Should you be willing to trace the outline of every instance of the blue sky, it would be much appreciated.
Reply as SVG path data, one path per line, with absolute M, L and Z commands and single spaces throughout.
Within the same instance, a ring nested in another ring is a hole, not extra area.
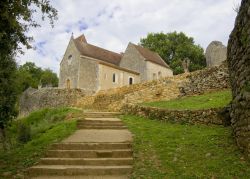
M 27 33 L 35 38 L 32 44 L 36 49 L 24 50 L 26 55 L 19 55 L 17 58 L 18 63 L 22 64 L 28 61 L 35 62 L 37 66 L 53 69 L 54 72 L 59 73 L 59 65 L 65 51 L 72 32 L 74 33 L 74 38 L 84 33 L 86 38 L 89 43 L 117 52 L 123 52 L 129 42 L 138 43 L 141 38 L 146 36 L 150 32 L 164 32 L 181 31 L 194 38 L 196 44 L 200 44 L 205 49 L 210 42 L 214 40 L 222 41 L 226 45 L 234 24 L 236 13 L 233 9 L 242 0 L 69 0 L 55 0 L 51 3 L 58 11 L 58 21 L 55 22 L 55 27 L 51 28 L 48 21 L 43 21 L 39 18 L 40 14 L 36 14 L 34 17 L 42 26 L 36 29 L 32 29 Z

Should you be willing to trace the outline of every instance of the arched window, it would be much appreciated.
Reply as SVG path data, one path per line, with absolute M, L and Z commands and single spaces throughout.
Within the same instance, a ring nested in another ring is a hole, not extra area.
M 113 73 L 113 83 L 117 82 L 116 81 L 116 75 L 117 74 Z
M 71 80 L 67 79 L 66 84 L 67 89 L 70 89 L 70 81 Z
M 69 55 L 68 58 L 68 60 L 71 60 L 72 59 L 72 55 Z
M 74 56 L 70 55 L 69 54 L 68 58 L 67 62 L 68 60 L 68 65 L 70 65 L 72 61 L 73 57 Z
M 133 83 L 133 78 L 131 77 L 129 77 L 129 85 L 132 85 Z

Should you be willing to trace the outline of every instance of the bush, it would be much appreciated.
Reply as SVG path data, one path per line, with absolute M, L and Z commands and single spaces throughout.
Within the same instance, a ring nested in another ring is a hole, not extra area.
M 22 143 L 26 143 L 31 140 L 31 129 L 30 125 L 26 124 L 22 122 L 21 121 L 18 125 L 17 138 L 18 142 Z

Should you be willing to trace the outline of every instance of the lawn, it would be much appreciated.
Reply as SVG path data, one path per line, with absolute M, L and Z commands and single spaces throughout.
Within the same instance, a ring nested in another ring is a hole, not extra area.
M 126 115 L 121 117 L 134 135 L 133 149 L 134 151 L 134 169 L 132 177 L 136 179 L 141 178 L 150 178 L 154 179 L 169 178 L 221 178 L 250 178 L 250 162 L 245 159 L 235 144 L 234 140 L 233 140 L 231 128 L 227 128 L 220 126 L 194 125 L 182 124 L 176 124 L 163 122 L 130 115 Z
M 203 109 L 216 108 L 223 107 L 230 103 L 231 99 L 232 99 L 230 90 L 222 90 L 224 91 L 219 91 L 207 93 L 202 95 L 195 96 L 191 96 L 183 97 L 181 98 L 168 101 L 162 101 L 154 102 L 144 103 L 141 105 L 148 106 L 163 108 L 172 109 L 186 110 L 184 109 L 194 110 Z
M 80 111 L 75 109 L 69 108 L 57 108 L 53 109 L 45 109 L 37 111 L 32 113 L 28 116 L 24 118 L 13 121 L 7 130 L 8 142 L 9 146 L 7 152 L 1 149 L 0 154 L 0 176 L 7 173 L 10 178 L 17 173 L 22 173 L 23 170 L 37 162 L 44 153 L 50 144 L 60 141 L 71 134 L 76 130 L 76 120 L 69 118 L 75 117 L 80 114 Z

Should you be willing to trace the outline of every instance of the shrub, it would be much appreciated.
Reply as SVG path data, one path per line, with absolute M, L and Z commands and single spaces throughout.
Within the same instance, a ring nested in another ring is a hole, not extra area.
M 26 124 L 22 122 L 21 121 L 18 125 L 17 138 L 18 142 L 22 143 L 26 143 L 31 140 L 31 129 L 30 125 Z

